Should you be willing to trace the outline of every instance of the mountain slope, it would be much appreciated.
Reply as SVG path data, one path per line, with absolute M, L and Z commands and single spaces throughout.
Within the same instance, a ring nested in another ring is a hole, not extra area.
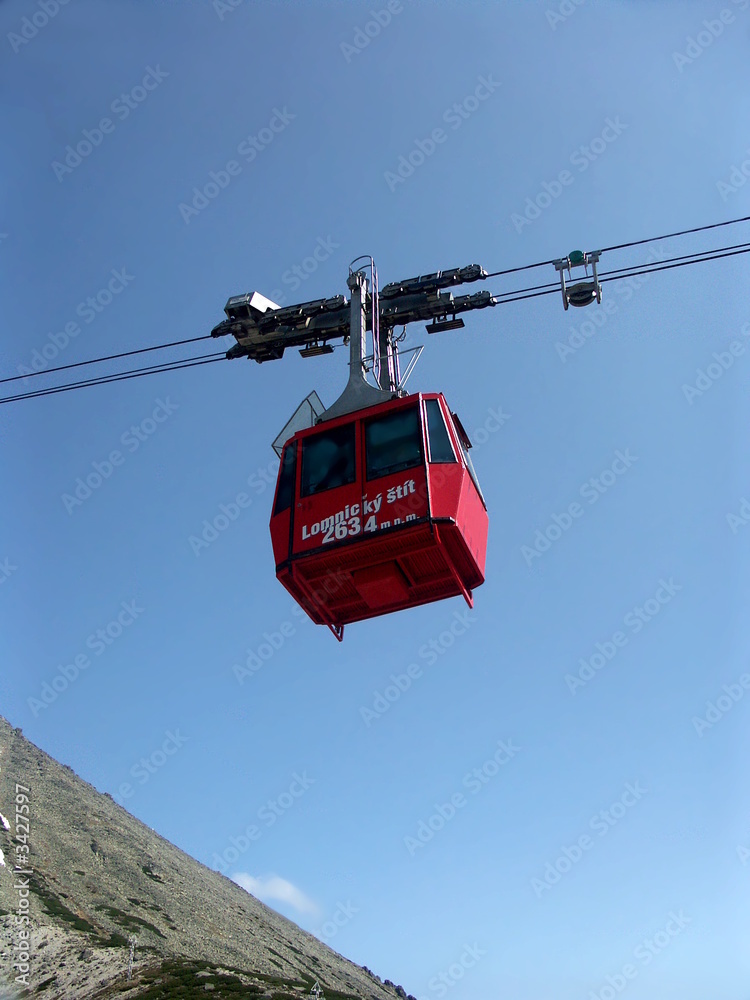
M 26 974 L 23 961 L 13 970 L 12 961 L 23 958 L 17 920 L 28 900 L 29 922 L 28 987 L 47 999 L 86 1000 L 107 996 L 147 997 L 194 996 L 302 996 L 317 978 L 330 1000 L 346 997 L 389 1000 L 406 994 L 342 957 L 225 877 L 198 863 L 34 745 L 0 716 L 0 810 L 10 829 L 0 820 L 0 845 L 5 861 L 0 866 L 0 981 Z M 28 788 L 30 865 L 32 876 L 16 875 L 13 869 L 24 833 L 16 817 L 16 784 Z M 131 983 L 126 981 L 130 935 L 138 936 Z

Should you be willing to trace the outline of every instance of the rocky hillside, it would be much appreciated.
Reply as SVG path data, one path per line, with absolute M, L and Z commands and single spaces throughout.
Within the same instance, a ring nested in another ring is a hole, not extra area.
M 345 959 L 230 881 L 191 858 L 38 748 L 0 716 L 0 997 L 37 994 L 45 1000 L 96 1000 L 106 997 L 151 998 L 259 997 L 287 1000 L 307 995 L 317 979 L 327 999 L 394 1000 L 405 992 Z M 26 863 L 25 844 L 30 848 L 29 876 L 13 871 L 17 862 Z M 131 935 L 137 938 L 131 979 L 127 981 Z M 28 980 L 12 988 L 17 975 Z

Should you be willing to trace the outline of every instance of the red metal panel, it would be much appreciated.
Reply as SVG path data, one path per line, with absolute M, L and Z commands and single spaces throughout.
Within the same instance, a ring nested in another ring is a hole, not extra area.
M 394 604 L 402 606 L 408 606 L 410 600 L 409 583 L 395 560 L 365 569 L 357 569 L 352 571 L 352 579 L 355 587 L 370 609 L 382 609 Z
M 452 464 L 429 464 L 428 469 L 430 487 L 432 516 L 436 518 L 445 518 L 456 519 L 464 478 L 471 480 L 463 465 L 458 463 Z
M 417 467 L 364 483 L 361 477 L 353 484 L 332 489 L 310 497 L 297 499 L 294 520 L 293 556 L 297 556 L 325 548 L 335 543 L 367 536 L 399 524 L 406 524 L 428 515 L 428 509 L 424 467 Z
M 272 517 L 271 524 L 271 534 L 274 557 L 276 565 L 284 561 L 289 555 L 289 537 L 291 514 L 291 510 L 288 509 L 279 515 Z
M 489 520 L 487 512 L 469 475 L 466 471 L 458 509 L 457 522 L 466 546 L 472 557 L 482 581 L 484 582 Z

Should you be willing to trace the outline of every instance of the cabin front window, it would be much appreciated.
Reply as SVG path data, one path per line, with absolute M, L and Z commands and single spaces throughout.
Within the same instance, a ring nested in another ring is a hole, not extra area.
M 418 407 L 414 406 L 366 421 L 365 430 L 366 474 L 368 480 L 374 479 L 421 465 L 423 461 L 421 426 Z
M 296 456 L 297 445 L 295 441 L 285 446 L 282 456 L 277 496 L 274 514 L 278 514 L 290 508 L 292 504 L 294 491 Z
M 467 470 L 468 471 L 483 505 L 486 510 L 486 504 L 469 452 L 469 450 L 472 446 L 467 434 L 457 414 L 452 414 L 455 429 Z
M 430 463 L 453 463 L 457 462 L 445 423 L 444 417 L 437 399 L 427 399 L 425 403 L 430 454 Z
M 304 440 L 302 450 L 301 493 L 303 497 L 313 495 L 337 487 L 354 483 L 356 476 L 355 447 L 355 424 L 351 423 L 343 426 L 327 430 Z

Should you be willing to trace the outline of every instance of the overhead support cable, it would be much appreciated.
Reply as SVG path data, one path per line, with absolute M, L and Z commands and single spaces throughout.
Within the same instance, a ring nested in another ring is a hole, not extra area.
M 0 398 L 0 403 L 14 402 L 24 399 L 41 397 L 93 385 L 97 385 L 120 381 L 168 371 L 174 371 L 206 364 L 225 359 L 225 354 L 222 352 L 217 354 L 207 355 L 178 362 L 168 362 L 158 365 L 84 380 L 59 386 L 55 386 L 7 397 Z
M 645 265 L 633 265 L 623 268 L 614 269 L 599 275 L 600 283 L 615 281 L 663 270 L 744 254 L 750 252 L 750 243 L 715 249 L 715 251 L 709 251 L 672 258 L 660 262 L 656 261 Z M 502 304 L 559 292 L 559 282 L 549 282 L 544 284 L 506 292 L 492 292 L 493 297 L 498 304 Z
M 491 305 L 509 303 L 556 293 L 560 287 L 556 281 L 493 294 L 486 291 L 464 296 L 442 295 L 438 289 L 556 264 L 551 260 L 489 273 L 475 265 L 386 285 L 378 294 L 382 307 L 377 309 L 376 323 L 383 322 L 389 327 L 428 319 L 432 320 L 434 332 L 460 325 L 455 313 Z M 282 356 L 285 346 L 321 341 L 317 353 L 328 352 L 327 340 L 343 336 L 345 344 L 349 329 L 348 304 L 342 295 L 329 299 L 284 308 L 266 309 L 274 304 L 264 300 L 266 312 L 257 323 L 267 346 L 265 355 L 255 357 L 260 361 Z M 13 402 L 100 384 L 201 365 L 249 354 L 239 343 L 228 351 L 148 366 L 0 398 L 0 403 Z M 599 275 L 599 282 L 604 283 L 748 253 L 749 242 L 686 254 L 663 260 L 615 268 Z M 231 317 L 206 335 L 124 352 L 36 372 L 0 379 L 0 384 L 184 345 L 218 336 L 235 335 L 240 318 Z M 599 254 L 750 221 L 749 216 L 602 248 L 594 253 Z M 263 296 L 236 296 L 227 304 L 251 308 Z M 575 266 L 588 255 L 577 252 L 566 259 Z M 273 334 L 277 330 L 281 336 L 279 353 L 273 354 Z M 373 261 L 373 288 L 376 281 Z
M 602 252 L 612 251 L 627 248 L 661 240 L 686 235 L 750 221 L 750 216 L 749 216 L 718 223 L 716 223 L 684 230 L 655 237 L 640 240 L 632 241 L 608 247 L 602 248 Z
M 750 221 L 749 216 L 712 224 L 653 237 L 623 243 L 606 247 L 599 248 L 600 253 L 609 252 L 682 236 Z M 514 273 L 525 270 L 548 266 L 554 263 L 553 259 L 533 264 L 491 272 L 486 274 L 484 279 Z
M 196 342 L 207 339 L 212 339 L 210 334 L 155 346 L 133 350 L 90 360 L 57 367 L 6 378 L 0 380 L 0 384 L 41 375 L 46 375 L 65 370 L 97 363 L 118 359 L 135 355 Z

